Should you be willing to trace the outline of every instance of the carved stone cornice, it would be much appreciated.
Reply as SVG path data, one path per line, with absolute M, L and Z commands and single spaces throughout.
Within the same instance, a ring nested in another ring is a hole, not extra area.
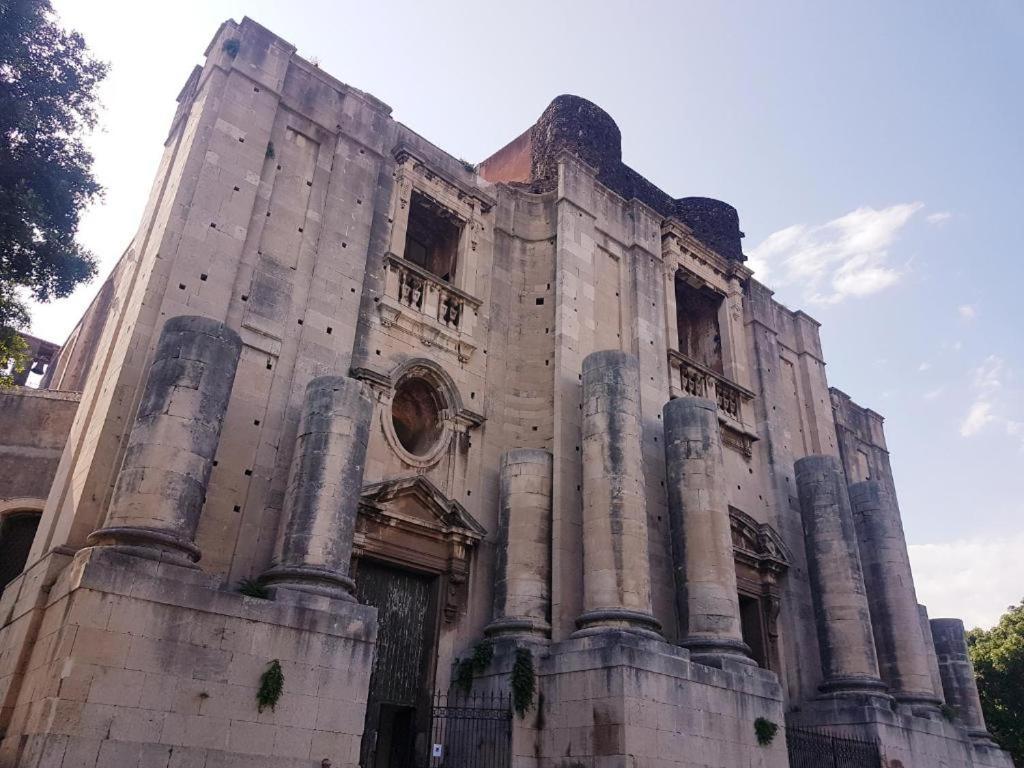
M 411 164 L 412 168 L 421 174 L 429 181 L 438 181 L 452 194 L 459 200 L 471 199 L 473 206 L 479 206 L 481 213 L 488 213 L 497 203 L 496 199 L 475 185 L 468 185 L 433 166 L 420 151 L 403 142 L 398 144 L 394 149 L 392 153 L 397 163 L 401 166 L 407 166 Z

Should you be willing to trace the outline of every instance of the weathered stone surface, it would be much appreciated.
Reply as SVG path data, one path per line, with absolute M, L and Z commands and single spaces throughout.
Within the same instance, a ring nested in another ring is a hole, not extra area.
M 664 408 L 666 478 L 676 560 L 679 611 L 684 628 L 682 644 L 698 659 L 711 660 L 723 655 L 746 658 L 749 652 L 742 639 L 730 518 L 725 501 L 722 451 L 716 403 L 702 398 L 683 397 L 668 401 Z
M 307 385 L 303 409 L 295 444 L 285 509 L 286 521 L 280 538 L 275 565 L 263 574 L 263 580 L 267 583 L 351 600 L 352 582 L 348 576 L 359 497 L 362 486 L 373 400 L 367 387 L 359 381 L 345 377 L 324 376 L 316 378 Z
M 806 456 L 796 462 L 796 474 L 815 611 L 824 680 L 820 687 L 826 694 L 884 693 L 885 685 L 879 678 L 877 659 L 855 530 L 842 468 L 834 455 Z
M 239 335 L 219 321 L 199 316 L 172 317 L 164 324 L 131 432 L 104 527 L 91 534 L 90 543 L 123 547 L 142 555 L 160 558 L 199 560 L 200 553 L 194 542 L 242 345 Z
M 986 728 L 973 667 L 969 656 L 963 622 L 959 619 L 938 618 L 929 620 L 946 704 L 954 709 L 956 716 L 963 724 L 972 738 L 984 742 L 992 741 Z
M 515 449 L 505 453 L 501 460 L 499 501 L 500 505 L 493 620 L 486 630 L 489 635 L 533 635 L 546 636 L 550 635 L 551 521 L 551 493 L 553 462 L 550 452 L 536 449 Z
M 651 613 L 647 524 L 641 451 L 640 390 L 638 363 L 634 356 L 615 350 L 590 353 L 583 361 L 583 523 L 584 611 L 576 622 L 584 634 L 620 627 L 656 637 L 660 626 Z
M 895 499 L 885 486 L 878 481 L 868 480 L 849 485 L 849 492 L 871 618 L 880 675 L 898 702 L 935 708 L 939 700 L 932 688 L 924 637 L 918 630 L 920 618 L 904 533 Z

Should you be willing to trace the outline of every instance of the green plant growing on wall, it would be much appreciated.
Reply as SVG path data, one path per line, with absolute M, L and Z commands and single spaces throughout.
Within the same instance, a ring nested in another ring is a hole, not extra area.
M 469 173 L 476 173 L 476 166 L 472 163 L 460 157 L 458 161 L 464 169 Z
M 457 661 L 455 677 L 455 684 L 464 693 L 469 693 L 472 687 L 474 677 L 484 672 L 492 661 L 494 652 L 492 643 L 488 641 L 483 641 L 474 646 L 469 657 Z
M 248 578 L 240 580 L 237 586 L 237 591 L 241 594 L 247 596 L 265 600 L 270 599 L 270 593 L 267 587 L 262 584 L 258 579 L 251 579 Z
M 283 691 L 284 677 L 279 660 L 275 659 L 269 663 L 268 667 L 260 677 L 260 685 L 257 692 L 258 712 L 262 713 L 264 709 L 268 707 L 273 711 Z
M 771 744 L 774 739 L 778 729 L 777 724 L 763 717 L 758 717 L 754 722 L 754 729 L 756 738 L 759 745 L 764 746 Z
M 236 56 L 240 48 L 240 44 L 237 38 L 232 38 L 225 40 L 221 49 L 229 56 L 233 58 Z
M 532 650 L 526 648 L 517 648 L 511 674 L 511 683 L 513 703 L 513 708 L 521 719 L 533 705 L 536 685 Z
M 266 159 L 274 159 L 276 155 L 275 149 L 273 141 L 269 141 L 267 146 L 266 153 Z

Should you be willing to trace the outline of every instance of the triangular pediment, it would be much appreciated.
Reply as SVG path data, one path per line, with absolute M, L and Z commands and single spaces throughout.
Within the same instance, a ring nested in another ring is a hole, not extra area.
M 428 479 L 421 475 L 389 480 L 364 486 L 361 494 L 360 507 L 364 514 L 383 515 L 413 525 L 419 525 L 444 533 L 460 533 L 474 541 L 482 539 L 486 534 L 486 529 L 458 502 L 449 498 Z

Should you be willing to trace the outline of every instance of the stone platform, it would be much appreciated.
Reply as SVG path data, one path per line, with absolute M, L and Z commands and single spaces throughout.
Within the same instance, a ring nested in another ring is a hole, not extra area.
M 0 749 L 0 766 L 26 768 L 140 768 L 238 766 L 257 768 L 352 766 L 357 765 L 376 633 L 376 610 L 353 603 L 306 595 L 292 595 L 295 601 L 269 601 L 220 590 L 212 579 L 198 570 L 140 558 L 99 547 L 79 551 L 35 609 L 40 614 L 30 658 L 22 660 L 22 681 Z M 277 658 L 284 673 L 283 693 L 275 707 L 259 711 L 256 696 L 264 670 Z M 13 589 L 4 592 L 5 631 L 18 625 L 18 610 Z

